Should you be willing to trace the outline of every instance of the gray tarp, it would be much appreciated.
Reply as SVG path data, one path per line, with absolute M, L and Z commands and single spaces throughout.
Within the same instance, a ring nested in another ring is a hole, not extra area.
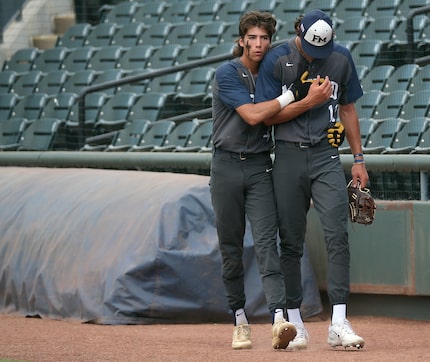
M 152 172 L 73 169 L 18 168 L 0 168 L 0 313 L 10 313 L 56 319 L 73 319 L 103 324 L 223 322 L 231 320 L 221 280 L 221 264 L 208 185 L 209 177 L 203 176 Z M 244 257 L 246 268 L 247 312 L 251 320 L 270 321 L 253 252 L 252 238 L 247 228 Z M 305 258 L 304 267 L 305 302 L 302 309 L 305 317 L 319 314 L 323 310 L 309 262 Z

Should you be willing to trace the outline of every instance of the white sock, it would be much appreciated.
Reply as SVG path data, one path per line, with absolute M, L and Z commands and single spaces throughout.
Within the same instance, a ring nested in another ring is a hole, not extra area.
M 248 321 L 245 312 L 243 308 L 242 308 L 235 311 L 235 324 L 236 326 L 244 324 L 248 324 Z
M 294 324 L 296 326 L 304 326 L 304 324 L 302 320 L 300 310 L 299 308 L 294 308 L 296 309 L 287 309 L 288 319 L 289 322 Z
M 284 316 L 283 311 L 282 309 L 275 309 L 274 314 L 273 323 L 280 322 L 278 321 L 282 321 L 284 320 Z
M 331 323 L 334 324 L 342 323 L 346 318 L 346 304 L 337 304 L 332 306 L 332 318 Z

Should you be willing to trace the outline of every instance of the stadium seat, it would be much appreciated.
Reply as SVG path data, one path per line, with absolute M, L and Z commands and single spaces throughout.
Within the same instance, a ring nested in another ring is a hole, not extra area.
M 117 64 L 122 55 L 125 49 L 120 46 L 114 45 L 98 48 L 89 60 L 87 65 L 87 69 L 90 69 L 98 71 L 104 71 L 109 69 L 113 69 L 117 67 Z
M 96 51 L 96 48 L 92 47 L 85 47 L 81 47 L 73 49 L 64 60 L 61 68 L 70 72 L 75 72 L 87 69 L 88 64 L 91 58 Z
M 293 28 L 293 24 L 295 19 L 301 14 L 303 14 L 305 7 L 309 0 L 297 0 L 295 1 L 280 1 L 275 8 L 273 12 L 277 18 L 290 24 L 291 28 Z
M 424 14 L 422 15 L 418 15 L 413 18 L 413 29 L 414 33 L 413 36 L 414 42 L 418 42 L 427 38 L 427 33 L 426 35 L 425 30 L 429 23 L 429 17 Z M 396 44 L 407 44 L 407 23 L 406 19 L 399 18 L 399 22 L 394 30 L 392 34 L 391 41 Z
M 219 43 L 225 30 L 229 26 L 227 22 L 221 21 L 212 21 L 214 22 L 205 23 L 200 27 L 194 36 L 193 43 L 207 43 L 213 46 Z
M 31 70 L 36 59 L 40 55 L 40 50 L 33 48 L 22 48 L 17 50 L 16 50 L 10 58 L 4 61 L 3 70 L 13 70 L 19 73 L 27 72 Z
M 363 96 L 358 99 L 355 104 L 356 108 L 359 118 L 372 118 L 378 105 L 379 105 L 385 96 L 385 93 L 376 89 L 372 89 L 374 90 L 364 91 Z
M 52 150 L 55 143 L 55 139 L 58 131 L 62 123 L 63 122 L 55 118 L 39 118 L 32 121 L 29 126 L 24 129 L 18 143 L 14 149 L 20 151 L 43 151 Z
M 360 118 L 359 121 L 360 126 L 361 142 L 362 146 L 366 145 L 370 135 L 376 128 L 378 123 L 374 119 L 368 118 Z M 343 154 L 347 154 L 351 153 L 350 145 L 349 144 L 346 138 L 345 138 L 344 142 L 339 148 L 339 153 Z
M 76 103 L 77 99 L 77 95 L 74 93 L 59 93 L 54 96 L 50 97 L 45 105 L 42 110 L 41 117 L 48 118 L 56 118 L 64 122 L 68 120 L 73 108 Z
M 18 102 L 19 98 L 16 94 L 10 93 L 0 93 L 0 123 L 10 118 L 12 114 L 13 109 L 16 103 Z
M 43 78 L 39 81 L 35 88 L 35 92 L 45 93 L 50 96 L 61 92 L 62 88 L 64 84 L 67 80 L 70 75 L 66 70 L 57 70 L 55 71 L 51 71 L 45 74 Z
M 430 154 L 430 127 L 427 126 L 425 130 L 422 133 L 418 143 L 414 150 L 410 153 L 426 154 Z
M 205 96 L 211 91 L 211 85 L 216 69 L 212 67 L 201 67 L 197 68 L 194 68 L 186 73 L 180 82 L 174 100 L 175 104 L 188 112 L 198 109 L 201 105 Z
M 150 122 L 147 120 L 140 119 L 129 122 L 125 125 L 123 129 L 119 130 L 112 136 L 111 133 L 107 133 L 103 139 L 104 140 L 110 140 L 109 144 L 101 143 L 101 139 L 94 140 L 94 138 L 87 139 L 87 143 L 79 150 L 82 151 L 99 151 L 114 152 L 127 151 L 131 147 L 139 142 L 143 134 L 147 129 Z M 104 136 L 102 133 L 101 137 Z
M 172 23 L 156 23 L 154 24 L 150 24 L 149 26 L 138 39 L 138 43 L 144 45 L 151 45 L 157 47 L 159 47 L 165 44 L 165 40 L 172 28 Z
M 407 90 L 411 92 L 414 92 L 415 85 L 413 83 L 413 78 L 419 73 L 420 67 L 416 64 L 403 64 L 395 69 L 395 70 L 387 79 L 384 86 L 383 91 L 388 92 L 395 90 Z
M 410 119 L 416 117 L 429 117 L 430 115 L 429 111 L 430 101 L 430 89 L 427 90 L 417 91 L 409 97 L 408 101 L 403 105 L 401 110 L 400 117 L 404 119 Z
M 7 93 L 10 91 L 11 87 L 17 78 L 19 73 L 15 71 L 11 70 L 2 70 L 4 71 L 0 71 L 0 93 Z
M 137 119 L 131 121 L 125 125 L 125 127 L 117 133 L 113 141 L 104 151 L 108 152 L 126 151 L 135 145 L 137 145 L 148 128 L 151 122 L 147 120 Z
M 91 85 L 102 84 L 100 83 L 110 82 L 121 79 L 123 75 L 123 71 L 120 69 L 109 69 L 102 71 L 98 71 L 94 80 Z M 113 95 L 117 92 L 117 88 L 116 86 L 114 87 L 110 87 L 102 90 L 105 94 L 109 95 Z
M 134 92 L 132 93 L 140 94 L 145 93 L 147 90 L 148 85 L 150 81 L 149 79 L 145 79 L 131 83 L 128 83 L 121 85 L 117 87 L 117 91 Z M 137 75 L 141 75 L 150 71 L 151 70 L 145 69 L 138 70 L 126 71 L 124 71 L 123 77 L 125 78 L 137 76 Z
M 69 78 L 65 81 L 61 89 L 62 92 L 72 92 L 78 94 L 82 91 L 83 88 L 90 86 L 95 79 L 97 74 L 96 70 L 84 69 L 86 70 L 77 71 L 71 74 Z
M 212 119 L 210 119 L 205 121 L 201 121 L 196 128 L 189 138 L 185 146 L 178 146 L 173 150 L 176 152 L 199 152 L 210 146 L 210 140 L 211 140 L 213 124 Z
M 134 22 L 126 24 L 119 27 L 117 32 L 114 35 L 111 41 L 111 45 L 119 45 L 123 47 L 131 47 L 135 46 L 139 44 L 139 39 L 147 28 L 144 23 L 140 22 Z
M 197 123 L 193 121 L 184 121 L 177 124 L 171 132 L 167 136 L 163 144 L 159 146 L 154 146 L 152 150 L 154 152 L 171 152 L 175 150 L 177 146 L 185 147 L 190 137 L 196 128 L 197 127 Z
M 173 2 L 169 4 L 169 6 L 162 12 L 160 20 L 161 22 L 178 23 L 186 21 L 188 13 L 190 12 L 195 3 L 194 1 L 181 0 L 183 1 Z
M 214 20 L 220 20 L 226 22 L 235 22 L 248 10 L 248 6 L 254 2 L 246 0 L 244 1 L 230 1 L 222 3 L 222 4 L 218 10 L 216 10 L 215 16 Z
M 142 70 L 146 68 L 150 58 L 156 49 L 154 46 L 147 44 L 140 45 L 134 46 L 125 49 L 118 62 L 117 67 L 124 70 Z
M 369 24 L 370 20 L 360 15 L 356 16 L 351 16 L 344 18 L 342 22 L 337 25 L 335 32 L 335 39 L 343 41 L 361 41 L 362 39 L 363 33 L 366 28 Z
M 279 3 L 279 1 L 277 0 L 253 0 L 255 1 L 250 1 L 250 2 L 247 8 L 247 11 L 254 10 L 262 11 L 263 12 L 268 12 L 273 13 L 276 7 Z
M 108 10 L 103 12 L 102 22 L 107 23 L 115 23 L 121 25 L 129 24 L 132 20 L 135 13 L 138 7 L 138 3 L 134 1 L 122 1 L 115 4 Z
M 354 60 L 357 65 L 364 65 L 371 69 L 376 63 L 377 58 L 380 52 L 383 42 L 377 39 L 365 39 L 358 42 L 356 46 L 352 49 L 351 53 Z
M 42 112 L 44 107 L 48 100 L 48 95 L 43 93 L 34 93 L 21 97 L 20 97 L 18 101 L 14 106 L 10 117 L 26 118 L 30 121 L 39 118 Z
M 339 2 L 342 2 L 342 0 L 310 0 L 306 5 L 303 10 L 303 13 L 307 13 L 309 11 L 313 9 L 320 9 L 333 18 L 334 18 L 334 13 Z
M 223 42 L 210 49 L 208 56 L 209 57 L 222 56 L 224 55 L 229 57 L 228 59 L 220 60 L 216 62 L 212 62 L 211 65 L 212 67 L 216 67 L 232 58 L 232 53 L 234 49 L 236 43 L 232 42 Z
M 43 73 L 39 70 L 32 70 L 27 72 L 21 73 L 18 78 L 11 87 L 10 92 L 16 94 L 20 96 L 25 96 L 30 94 L 34 92 L 38 83 L 44 77 Z
M 375 19 L 368 24 L 363 30 L 361 35 L 361 39 L 378 39 L 384 42 L 391 41 L 394 32 L 400 22 L 399 18 L 388 15 L 389 16 L 381 16 Z
M 337 18 L 344 20 L 350 17 L 359 17 L 363 16 L 365 10 L 369 4 L 369 0 L 357 0 L 353 1 L 341 0 L 337 5 L 335 10 L 332 15 Z
M 164 1 L 150 1 L 146 2 L 139 2 L 136 11 L 133 16 L 132 21 L 135 22 L 142 22 L 149 25 L 155 24 L 159 23 L 165 10 L 168 8 L 168 3 Z
M 417 147 L 423 133 L 428 126 L 429 122 L 427 117 L 414 117 L 403 126 L 403 128 L 398 131 L 395 138 L 393 142 L 390 146 L 385 149 L 384 153 L 393 154 L 407 154 L 412 152 Z
M 357 73 L 358 76 L 360 81 L 362 81 L 369 71 L 368 67 L 364 65 L 356 65 L 356 69 Z
M 141 119 L 145 119 L 154 122 L 160 120 L 165 111 L 165 107 L 167 98 L 167 94 L 159 92 L 148 91 L 143 94 L 139 96 L 135 103 L 132 107 L 128 116 L 129 120 Z
M 100 23 L 94 26 L 93 26 L 90 32 L 86 38 L 84 44 L 86 46 L 101 47 L 105 47 L 110 45 L 113 38 L 115 34 L 118 29 L 117 25 L 114 23 Z
M 118 130 L 123 128 L 127 122 L 129 114 L 137 98 L 136 93 L 120 92 L 108 98 L 106 102 L 102 107 L 98 116 L 94 121 L 94 129 L 97 134 L 99 134 Z
M 403 105 L 406 104 L 411 94 L 406 90 L 396 90 L 389 93 L 382 99 L 381 103 L 377 106 L 373 115 L 373 118 L 378 119 L 383 119 L 393 117 L 393 118 L 400 117 Z
M 223 33 L 219 42 L 219 44 L 227 43 L 230 44 L 234 45 L 235 41 L 239 40 L 239 32 L 238 27 L 236 24 L 232 23 L 227 27 L 226 27 Z
M 193 61 L 207 58 L 209 53 L 212 48 L 212 45 L 207 43 L 194 43 L 189 46 L 188 46 L 186 50 L 181 52 L 177 58 L 177 64 L 181 64 Z
M 21 138 L 23 131 L 27 127 L 29 123 L 27 119 L 23 118 L 9 118 L 0 122 L 0 151 L 13 150 L 16 146 Z
M 409 12 L 419 7 L 428 6 L 430 5 L 430 0 L 403 0 L 405 1 L 401 1 L 397 8 L 397 16 L 400 17 L 405 18 L 408 16 Z
M 391 75 L 395 71 L 395 67 L 391 65 L 378 65 L 371 68 L 361 81 L 363 91 L 378 90 L 382 91 L 385 87 L 385 83 L 387 82 Z
M 46 73 L 47 72 L 58 70 L 62 68 L 62 64 L 64 60 L 67 56 L 69 52 L 68 48 L 58 46 L 53 48 L 46 49 L 40 53 L 33 63 L 32 69 L 37 69 L 42 71 Z
M 380 154 L 384 152 L 387 148 L 391 146 L 394 141 L 396 136 L 399 131 L 403 126 L 405 121 L 399 118 L 394 117 L 390 117 L 379 121 L 377 127 L 370 134 L 366 144 L 363 147 L 363 152 L 366 154 Z
M 156 69 L 161 68 L 168 68 L 172 66 L 177 64 L 177 58 L 181 52 L 183 48 L 178 44 L 166 44 L 159 48 L 154 51 L 151 56 L 147 64 L 148 68 Z
M 198 22 L 194 21 L 191 21 L 178 24 L 173 24 L 170 33 L 166 36 L 165 40 L 165 44 L 179 44 L 186 47 L 193 43 L 196 34 L 202 25 Z
M 90 23 L 76 23 L 67 29 L 64 34 L 58 37 L 57 46 L 62 46 L 70 49 L 83 47 L 87 37 L 91 31 L 92 27 Z
M 171 73 L 156 77 L 152 79 L 148 82 L 147 89 L 148 92 L 158 92 L 163 93 L 169 95 L 173 95 L 177 90 L 180 81 L 184 74 L 183 70 L 178 72 Z
M 81 131 L 85 137 L 94 136 L 94 121 L 98 118 L 100 111 L 106 100 L 106 95 L 102 92 L 93 92 L 85 95 L 84 124 L 82 128 L 79 122 L 79 104 L 77 101 L 74 105 L 65 126 L 66 130 L 66 142 L 69 146 L 70 149 L 75 149 L 78 144 L 78 137 Z
M 398 8 L 402 0 L 378 0 L 376 1 L 369 1 L 369 4 L 367 5 L 363 14 L 368 17 L 372 17 L 374 19 L 378 19 L 382 17 L 387 16 L 396 17 Z
M 415 76 L 412 82 L 414 85 L 414 92 L 422 91 L 430 89 L 430 64 L 425 64 L 427 65 L 422 66 L 419 71 Z
M 190 11 L 187 15 L 186 21 L 193 21 L 197 20 L 200 22 L 208 22 L 216 20 L 225 20 L 221 18 L 217 19 L 217 14 L 220 9 L 223 2 L 217 1 L 210 0 L 212 1 L 207 1 L 197 2 Z M 237 21 L 237 19 L 234 20 Z
M 131 152 L 142 152 L 151 151 L 154 147 L 163 145 L 165 140 L 170 132 L 174 129 L 175 125 L 174 121 L 163 120 L 158 121 L 150 123 L 147 131 L 143 135 L 138 144 L 131 147 L 128 151 Z

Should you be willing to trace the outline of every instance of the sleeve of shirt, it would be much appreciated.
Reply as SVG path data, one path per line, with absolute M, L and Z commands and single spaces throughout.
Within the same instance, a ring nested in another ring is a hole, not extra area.
M 282 87 L 281 80 L 275 76 L 275 69 L 277 57 L 275 51 L 273 50 L 268 53 L 260 64 L 256 85 L 255 99 L 256 103 L 274 99 L 282 93 Z
M 222 102 L 229 108 L 234 109 L 244 104 L 254 103 L 251 97 L 250 92 L 242 82 L 239 78 L 239 74 L 237 70 L 233 65 L 229 63 L 222 66 L 218 69 L 215 75 L 218 87 L 219 97 Z
M 355 102 L 363 95 L 363 91 L 356 69 L 354 62 L 350 53 L 348 51 L 347 56 L 349 62 L 350 74 L 347 87 L 347 91 L 345 94 L 345 96 L 340 99 L 339 103 L 344 105 Z

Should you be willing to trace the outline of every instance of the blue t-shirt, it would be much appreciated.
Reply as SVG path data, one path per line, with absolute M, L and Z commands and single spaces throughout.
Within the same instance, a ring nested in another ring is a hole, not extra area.
M 258 81 L 256 86 L 255 101 L 260 102 L 275 98 L 287 90 L 290 85 L 306 71 L 308 72 L 306 79 L 312 79 L 319 75 L 323 78 L 328 75 L 333 89 L 332 95 L 328 101 L 309 110 L 290 121 L 275 126 L 275 139 L 293 142 L 309 142 L 315 145 L 327 136 L 327 128 L 337 121 L 339 104 L 343 105 L 355 102 L 363 93 L 352 57 L 348 49 L 335 43 L 334 49 L 330 56 L 324 59 L 315 59 L 309 63 L 300 53 L 293 39 L 273 49 L 268 52 L 260 65 Z

